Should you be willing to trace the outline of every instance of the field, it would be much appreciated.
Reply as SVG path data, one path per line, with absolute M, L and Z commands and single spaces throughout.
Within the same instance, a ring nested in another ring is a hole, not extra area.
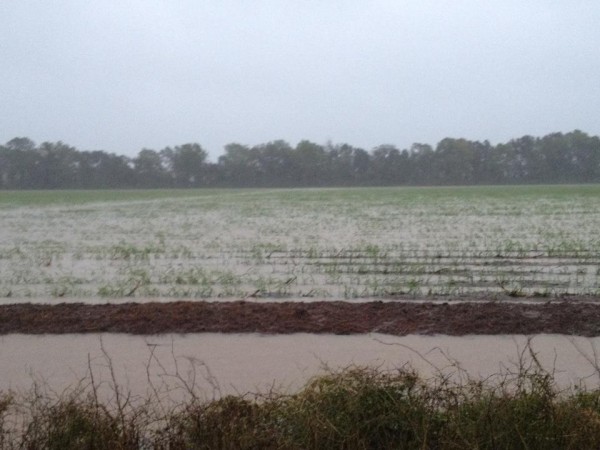
M 253 299 L 298 301 L 443 297 L 522 296 L 598 295 L 600 291 L 600 186 L 596 185 L 565 186 L 319 189 L 269 190 L 95 191 L 32 191 L 0 192 L 0 298 L 61 302 L 67 300 L 93 302 L 117 299 Z
M 243 190 L 0 192 L 0 448 L 485 448 L 597 448 L 600 441 L 600 301 L 600 185 L 568 186 Z

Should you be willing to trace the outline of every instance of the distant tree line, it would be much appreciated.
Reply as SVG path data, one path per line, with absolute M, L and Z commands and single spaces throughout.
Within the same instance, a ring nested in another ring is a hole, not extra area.
M 100 151 L 81 151 L 62 142 L 36 144 L 28 138 L 15 138 L 0 147 L 0 189 L 133 188 L 254 187 L 351 186 L 510 184 L 547 183 L 583 183 L 600 182 L 600 138 L 577 130 L 567 133 L 553 133 L 540 138 L 526 136 L 493 146 L 487 141 L 445 138 L 435 148 L 427 144 L 414 143 L 409 149 L 400 150 L 393 145 L 381 145 L 369 151 L 346 144 L 331 144 L 321 145 L 304 140 L 293 147 L 282 139 L 251 147 L 234 143 L 226 145 L 224 153 L 216 162 L 209 162 L 206 151 L 196 142 L 159 150 L 143 149 L 133 158 Z

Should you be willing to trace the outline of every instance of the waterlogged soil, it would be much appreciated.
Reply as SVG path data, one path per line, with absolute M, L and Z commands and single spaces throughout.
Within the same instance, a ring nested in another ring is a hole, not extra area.
M 64 303 L 53 305 L 27 303 L 0 305 L 0 334 L 126 333 L 144 335 L 171 333 L 253 333 L 276 334 L 307 333 L 340 335 L 378 333 L 401 336 L 413 334 L 475 335 L 520 334 L 563 334 L 585 336 L 600 336 L 600 298 L 580 298 L 574 297 L 556 301 L 477 301 L 445 302 L 421 300 L 417 302 L 403 301 L 353 303 L 340 301 L 292 302 L 252 302 L 246 301 L 216 302 L 191 301 L 102 304 Z

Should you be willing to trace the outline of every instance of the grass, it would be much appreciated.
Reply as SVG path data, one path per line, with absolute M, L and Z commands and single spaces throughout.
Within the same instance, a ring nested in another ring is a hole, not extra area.
M 463 382 L 454 381 L 441 374 L 426 381 L 408 367 L 392 371 L 363 367 L 351 367 L 314 378 L 299 392 L 292 394 L 274 392 L 221 397 L 208 401 L 200 400 L 193 386 L 184 382 L 186 397 L 178 403 L 167 404 L 153 385 L 155 395 L 136 402 L 119 390 L 106 401 L 101 401 L 100 384 L 92 380 L 82 381 L 72 390 L 58 394 L 36 387 L 25 394 L 0 394 L 0 447 L 4 449 L 28 448 L 67 449 L 258 449 L 522 449 L 595 449 L 600 447 L 600 391 L 577 389 L 558 391 L 552 376 L 533 363 L 485 381 L 471 380 L 463 374 Z
M 134 201 L 147 201 L 165 199 L 210 196 L 216 193 L 224 193 L 230 190 L 207 189 L 203 190 L 197 189 L 193 190 L 181 189 L 132 189 L 126 190 L 119 189 L 115 190 L 31 190 L 9 191 L 0 191 L 0 207 L 15 206 L 38 206 L 61 205 L 82 205 L 90 203 L 119 201 L 123 202 Z
M 268 189 L 127 189 L 105 190 L 38 190 L 0 191 L 0 207 L 13 206 L 43 206 L 58 204 L 82 204 L 100 202 L 127 201 L 144 201 L 165 199 L 224 196 L 244 194 L 245 196 L 276 199 L 298 203 L 306 203 L 336 200 L 344 202 L 359 201 L 377 201 L 392 194 L 403 203 L 423 202 L 428 200 L 436 202 L 441 199 L 488 197 L 494 199 L 508 200 L 538 198 L 558 198 L 575 195 L 593 199 L 598 196 L 600 189 L 599 185 L 531 185 L 527 186 L 477 186 L 378 188 L 344 188 Z

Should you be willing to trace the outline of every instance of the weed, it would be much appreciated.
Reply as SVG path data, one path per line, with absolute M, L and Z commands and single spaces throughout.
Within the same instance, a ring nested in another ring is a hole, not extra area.
M 557 390 L 552 374 L 538 367 L 532 352 L 529 366 L 523 359 L 516 372 L 508 372 L 487 380 L 473 380 L 466 377 L 460 382 L 453 381 L 441 374 L 426 380 L 409 367 L 389 371 L 365 367 L 350 367 L 313 378 L 298 393 L 286 394 L 274 392 L 221 397 L 200 401 L 193 378 L 183 377 L 177 368 L 174 374 L 165 374 L 178 382 L 186 397 L 170 407 L 163 394 L 173 391 L 161 385 L 150 384 L 150 397 L 134 405 L 120 387 L 112 384 L 114 403 L 102 401 L 98 385 L 92 373 L 87 383 L 81 382 L 72 390 L 57 396 L 38 386 L 24 396 L 0 395 L 0 436 L 2 448 L 94 449 L 189 448 L 210 449 L 214 448 L 317 449 L 339 448 L 354 449 L 411 449 L 434 448 L 455 449 L 472 448 L 591 449 L 600 447 L 600 392 L 581 388 L 566 392 Z M 12 415 L 20 420 L 5 420 Z

